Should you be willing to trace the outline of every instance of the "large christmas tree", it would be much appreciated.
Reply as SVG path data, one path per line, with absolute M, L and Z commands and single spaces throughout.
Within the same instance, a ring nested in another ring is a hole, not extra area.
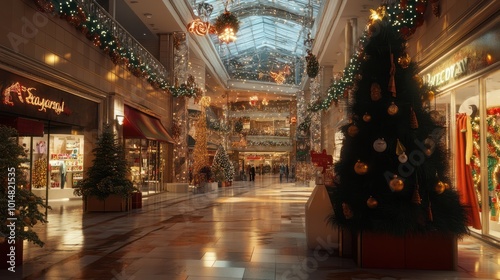
M 348 108 L 351 121 L 341 128 L 344 138 L 340 159 L 335 165 L 337 177 L 331 196 L 334 212 L 331 218 L 333 222 L 354 232 L 371 231 L 400 235 L 437 231 L 459 235 L 467 233 L 467 219 L 464 208 L 459 202 L 459 195 L 451 186 L 448 155 L 440 138 L 443 129 L 431 116 L 428 106 L 424 106 L 433 95 L 417 75 L 418 71 L 416 64 L 412 62 L 406 50 L 406 35 L 398 24 L 398 15 L 394 15 L 389 6 L 381 6 L 370 18 L 367 40 L 360 42 L 361 54 L 359 67 L 348 103 Z

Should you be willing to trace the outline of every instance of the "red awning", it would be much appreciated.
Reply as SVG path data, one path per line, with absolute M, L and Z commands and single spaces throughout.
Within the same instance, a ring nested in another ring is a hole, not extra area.
M 125 106 L 125 117 L 123 125 L 123 134 L 124 138 L 137 138 L 160 141 L 163 142 L 174 143 L 172 138 L 159 119 L 134 109 L 128 106 Z
M 27 119 L 18 117 L 0 117 L 0 123 L 6 126 L 11 127 L 17 130 L 19 136 L 24 136 L 43 137 L 44 133 L 44 123 L 36 120 Z

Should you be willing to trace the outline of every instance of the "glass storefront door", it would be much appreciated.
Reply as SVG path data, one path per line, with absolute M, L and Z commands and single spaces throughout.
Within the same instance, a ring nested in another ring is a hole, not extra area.
M 163 163 L 161 159 L 162 149 L 163 151 L 161 142 L 152 140 L 142 139 L 125 139 L 126 156 L 128 160 L 131 173 L 131 179 L 135 187 L 139 189 L 144 195 L 160 192 L 162 184 L 162 177 Z

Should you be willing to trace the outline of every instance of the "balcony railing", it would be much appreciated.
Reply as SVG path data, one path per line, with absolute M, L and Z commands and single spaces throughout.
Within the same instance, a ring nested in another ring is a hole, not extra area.
M 91 41 L 108 55 L 115 64 L 124 64 L 127 69 L 136 76 L 145 78 L 153 87 L 165 90 L 170 88 L 167 82 L 168 72 L 164 66 L 150 53 L 123 27 L 102 7 L 94 0 L 68 0 L 64 1 L 44 0 L 33 0 L 39 10 L 48 13 L 58 15 L 72 25 L 86 36 Z

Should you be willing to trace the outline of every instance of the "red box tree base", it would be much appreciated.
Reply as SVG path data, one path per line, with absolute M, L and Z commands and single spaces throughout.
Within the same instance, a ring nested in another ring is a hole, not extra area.
M 411 235 L 400 237 L 380 233 L 365 232 L 358 234 L 358 263 L 361 267 L 368 268 L 412 269 L 437 270 L 455 270 L 457 257 L 457 238 L 453 235 L 449 235 L 437 232 L 418 235 Z

